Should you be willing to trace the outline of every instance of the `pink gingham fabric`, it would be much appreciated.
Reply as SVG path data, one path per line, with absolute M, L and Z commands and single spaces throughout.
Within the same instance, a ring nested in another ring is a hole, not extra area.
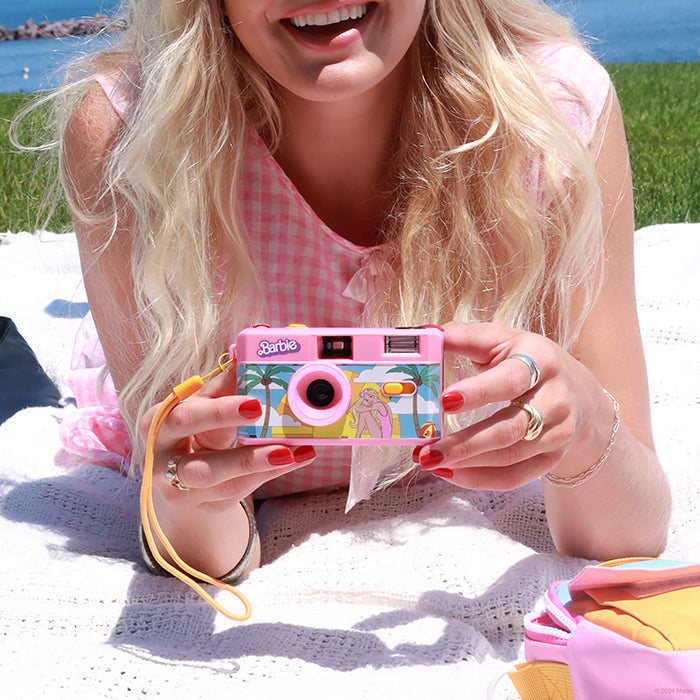
M 268 316 L 265 320 L 272 325 L 303 323 L 309 326 L 359 326 L 365 303 L 371 295 L 377 280 L 392 272 L 376 253 L 381 249 L 357 246 L 338 235 L 323 223 L 294 186 L 257 134 L 252 133 L 242 176 L 242 211 L 251 246 L 251 251 L 265 284 Z M 561 112 L 580 136 L 588 140 L 605 104 L 610 87 L 609 77 L 601 65 L 579 48 L 561 44 L 543 47 L 533 54 L 533 60 L 555 74 L 550 81 L 553 96 Z M 123 462 L 130 454 L 126 426 L 116 418 L 116 394 L 107 391 L 100 405 L 92 403 L 63 432 L 64 445 L 68 450 L 99 461 L 101 445 L 103 462 L 110 466 Z M 267 483 L 256 492 L 255 497 L 266 498 L 304 491 L 326 490 L 349 484 L 351 447 L 319 448 L 314 464 Z M 77 340 L 74 356 L 74 390 L 80 407 L 83 397 L 92 402 L 96 397 L 90 395 L 97 375 L 79 359 L 84 356 L 99 357 L 96 331 L 88 319 Z M 98 81 L 121 118 L 128 122 L 137 95 L 132 82 L 101 75 Z M 120 445 L 121 456 L 112 451 Z
M 137 88 L 134 82 L 127 77 L 124 73 L 119 72 L 117 73 L 99 74 L 95 76 L 95 80 L 103 90 L 115 112 L 123 122 L 128 123 L 133 114 L 133 110 L 136 104 L 137 94 Z
M 59 431 L 64 447 L 72 454 L 90 462 L 101 464 L 115 470 L 128 471 L 132 449 L 131 441 L 124 418 L 118 408 L 117 394 L 106 365 L 106 360 L 90 314 L 88 314 L 81 324 L 76 335 L 71 361 L 71 370 L 67 378 L 78 408 L 66 415 L 60 426 Z
M 578 47 L 563 43 L 540 46 L 533 54 L 533 61 L 546 69 L 545 80 L 558 109 L 581 139 L 585 142 L 589 141 L 605 106 L 611 87 L 609 75 L 603 66 L 587 53 Z

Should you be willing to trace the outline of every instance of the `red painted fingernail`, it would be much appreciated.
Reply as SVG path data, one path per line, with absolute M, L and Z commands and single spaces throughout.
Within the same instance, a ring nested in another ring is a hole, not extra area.
M 286 447 L 282 447 L 274 450 L 268 454 L 267 459 L 268 463 L 272 466 L 288 466 L 294 463 L 294 457 L 292 451 Z
M 432 473 L 436 476 L 447 479 L 452 479 L 454 476 L 454 471 L 448 468 L 437 468 L 439 469 L 434 469 Z
M 464 398 L 459 392 L 446 392 L 442 397 L 442 406 L 445 411 L 456 411 L 463 407 L 464 403 Z
M 442 463 L 445 457 L 443 453 L 437 450 L 430 448 L 427 452 L 421 455 L 419 459 L 420 463 L 422 469 L 432 469 Z
M 293 453 L 294 462 L 299 463 L 307 461 L 316 458 L 316 449 L 312 446 L 302 446 L 295 449 Z
M 243 401 L 239 406 L 238 412 L 241 417 L 247 419 L 258 419 L 262 414 L 262 408 L 258 399 L 253 398 Z
M 420 446 L 415 447 L 412 453 L 412 459 L 414 463 L 419 463 L 420 459 L 419 455 L 423 447 L 423 445 L 418 445 Z

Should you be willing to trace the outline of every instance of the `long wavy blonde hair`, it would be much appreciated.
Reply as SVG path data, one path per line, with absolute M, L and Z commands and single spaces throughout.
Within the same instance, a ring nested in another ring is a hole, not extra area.
M 575 339 L 598 286 L 602 249 L 601 213 L 590 144 L 583 143 L 555 107 L 531 55 L 536 46 L 553 41 L 575 42 L 568 22 L 537 0 L 428 0 L 423 21 L 407 57 L 407 89 L 395 132 L 396 189 L 393 210 L 388 212 L 385 251 L 397 273 L 372 304 L 367 318 L 379 324 L 409 325 L 460 320 L 491 320 L 547 334 L 568 348 Z M 234 334 L 261 314 L 262 285 L 248 255 L 238 200 L 238 181 L 247 133 L 256 128 L 274 152 L 282 126 L 273 84 L 243 49 L 221 13 L 219 0 L 130 0 L 128 28 L 118 49 L 93 61 L 93 72 L 115 63 L 138 84 L 136 108 L 113 151 L 106 178 L 105 201 L 118 203 L 109 212 L 130 211 L 133 218 L 132 270 L 147 356 L 119 396 L 131 425 L 175 383 L 213 365 Z M 90 77 L 89 73 L 64 92 L 60 130 Z

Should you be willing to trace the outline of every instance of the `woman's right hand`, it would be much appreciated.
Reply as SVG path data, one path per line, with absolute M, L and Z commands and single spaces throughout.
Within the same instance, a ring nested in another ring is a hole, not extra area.
M 248 520 L 239 503 L 264 483 L 312 462 L 316 455 L 313 446 L 255 445 L 238 447 L 236 437 L 237 428 L 252 422 L 261 416 L 262 409 L 258 399 L 235 395 L 236 380 L 235 371 L 228 371 L 209 381 L 199 392 L 176 406 L 164 421 L 158 437 L 154 458 L 153 489 L 154 506 L 160 525 L 180 557 L 190 565 L 215 577 L 222 577 L 236 566 L 248 544 Z M 141 437 L 145 441 L 157 406 L 145 413 L 139 425 Z M 175 487 L 167 476 L 167 465 L 172 459 L 177 461 L 177 478 L 186 490 Z

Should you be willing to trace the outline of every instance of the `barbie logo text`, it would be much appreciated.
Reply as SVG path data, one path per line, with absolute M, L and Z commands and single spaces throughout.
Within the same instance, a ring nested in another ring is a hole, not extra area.
M 277 355 L 298 352 L 300 348 L 300 344 L 296 341 L 291 339 L 279 339 L 274 342 L 270 342 L 265 340 L 261 340 L 257 354 L 261 357 L 267 357 L 273 355 Z

